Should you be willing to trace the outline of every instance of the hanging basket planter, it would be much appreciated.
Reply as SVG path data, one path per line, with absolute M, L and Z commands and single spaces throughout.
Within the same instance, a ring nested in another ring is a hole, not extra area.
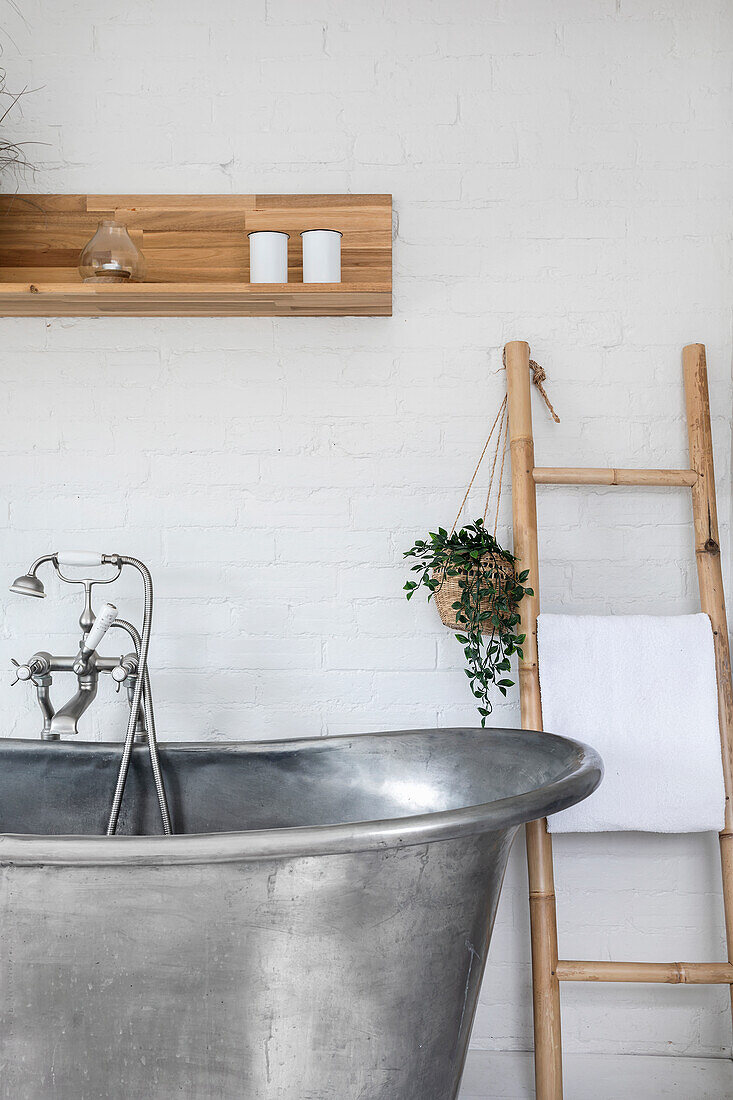
M 520 601 L 534 592 L 525 585 L 529 575 L 527 570 L 516 572 L 516 559 L 498 543 L 496 538 L 508 433 L 508 402 L 505 394 L 461 503 L 450 534 L 443 527 L 431 533 L 428 539 L 418 540 L 404 555 L 417 560 L 412 569 L 420 578 L 403 585 L 408 601 L 419 588 L 426 588 L 428 600 L 434 600 L 443 624 L 454 632 L 457 640 L 464 647 L 465 669 L 483 727 L 493 708 L 491 696 L 494 689 L 505 696 L 514 682 L 505 675 L 511 671 L 511 658 L 516 654 L 521 659 L 525 635 L 521 633 Z M 495 433 L 495 446 L 483 517 L 456 530 L 475 480 Z M 545 372 L 536 362 L 530 361 L 534 381 L 555 421 L 559 420 L 544 389 Z M 492 535 L 484 525 L 490 503 L 500 454 Z
M 420 587 L 426 589 L 428 600 L 434 599 L 443 624 L 454 631 L 458 642 L 463 646 L 468 680 L 484 727 L 492 710 L 491 692 L 495 689 L 504 696 L 514 682 L 505 675 L 511 671 L 511 659 L 515 654 L 522 660 L 525 635 L 521 633 L 520 601 L 534 591 L 525 585 L 529 577 L 529 570 L 516 571 L 516 558 L 501 546 L 496 539 L 508 432 L 508 402 L 505 394 L 473 473 L 450 532 L 443 528 L 429 534 L 428 539 L 419 540 L 405 553 L 405 557 L 417 559 L 411 570 L 420 577 L 403 585 L 408 601 Z M 457 529 L 465 504 L 496 431 L 495 446 L 487 494 L 482 517 Z M 555 422 L 560 421 L 544 388 L 545 372 L 535 361 L 529 360 L 535 382 Z M 500 454 L 492 535 L 485 527 Z
M 463 646 L 469 683 L 483 726 L 493 709 L 491 694 L 495 690 L 504 695 L 514 682 L 505 675 L 511 671 L 511 658 L 515 653 L 521 658 L 525 636 L 520 633 L 519 602 L 533 591 L 525 586 L 529 571 L 515 573 L 515 557 L 501 547 L 480 518 L 449 534 L 441 527 L 426 540 L 418 540 L 404 556 L 418 559 L 411 569 L 419 575 L 419 580 L 409 581 L 404 586 L 408 601 L 420 587 L 427 589 L 428 600 L 435 599 L 443 623 L 454 631 L 457 641 Z
M 491 590 L 476 601 L 479 614 L 486 617 L 485 622 L 494 614 L 502 623 L 506 621 L 508 612 L 505 606 L 504 594 L 508 584 L 513 588 L 516 584 L 516 575 L 514 561 L 507 557 L 504 552 L 487 551 L 480 560 L 480 566 L 464 571 L 447 567 L 441 571 L 435 571 L 432 576 L 440 585 L 433 591 L 433 598 L 442 622 L 447 627 L 455 631 L 466 630 L 468 625 L 461 610 L 461 601 L 467 590 L 469 595 L 479 586 Z

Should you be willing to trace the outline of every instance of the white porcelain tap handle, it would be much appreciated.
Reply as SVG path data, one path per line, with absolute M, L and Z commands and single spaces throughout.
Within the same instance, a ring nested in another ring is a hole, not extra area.
M 32 670 L 28 664 L 19 664 L 13 657 L 11 660 L 14 667 L 15 677 L 11 686 L 13 686 L 20 681 L 26 681 L 30 679 L 32 675 Z
M 103 554 L 101 553 L 86 551 L 58 551 L 56 557 L 59 565 L 64 566 L 101 566 L 103 563 Z
M 11 662 L 14 667 L 15 678 L 11 686 L 20 681 L 27 681 L 36 675 L 44 675 L 48 673 L 49 669 L 49 665 L 45 655 L 35 654 L 26 664 L 20 664 L 12 657 Z
M 84 644 L 85 649 L 91 651 L 96 651 L 107 631 L 116 619 L 118 614 L 117 608 L 110 603 L 105 603 L 100 609 L 93 624 Z

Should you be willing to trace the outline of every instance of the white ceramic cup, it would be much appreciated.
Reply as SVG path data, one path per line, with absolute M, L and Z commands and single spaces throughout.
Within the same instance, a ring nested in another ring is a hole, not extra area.
M 253 231 L 248 234 L 250 254 L 250 283 L 288 283 L 288 246 L 289 234 L 284 232 L 270 231 Z
M 341 283 L 341 232 L 332 230 L 308 230 L 301 233 L 303 253 L 303 283 Z

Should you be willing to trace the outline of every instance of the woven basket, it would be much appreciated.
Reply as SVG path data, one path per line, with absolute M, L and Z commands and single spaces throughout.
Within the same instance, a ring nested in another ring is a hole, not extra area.
M 472 574 L 475 570 L 471 570 L 468 574 L 463 573 L 452 576 L 444 576 L 442 584 L 434 593 L 433 597 L 442 621 L 446 626 L 455 631 L 463 631 L 467 629 L 465 624 L 458 624 L 456 620 L 456 611 L 452 605 L 461 599 L 462 590 L 459 586 L 459 581 Z M 514 575 L 514 565 L 505 558 L 499 555 L 492 554 L 490 564 L 486 570 L 491 578 L 506 578 Z M 482 612 L 493 610 L 493 600 L 489 597 L 485 597 L 481 602 L 480 607 Z

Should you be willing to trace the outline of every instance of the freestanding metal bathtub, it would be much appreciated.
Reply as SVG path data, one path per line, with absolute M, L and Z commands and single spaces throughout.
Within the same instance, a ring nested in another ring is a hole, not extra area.
M 7 1100 L 408 1100 L 452 1100 L 457 1093 L 508 852 L 519 823 L 559 810 L 587 796 L 600 781 L 601 763 L 592 749 L 548 734 L 503 730 L 452 729 L 248 744 L 167 744 L 161 753 L 177 837 L 158 837 L 157 805 L 144 749 L 136 750 L 117 838 L 102 835 L 121 750 L 115 745 L 0 740 L 0 1095 Z

